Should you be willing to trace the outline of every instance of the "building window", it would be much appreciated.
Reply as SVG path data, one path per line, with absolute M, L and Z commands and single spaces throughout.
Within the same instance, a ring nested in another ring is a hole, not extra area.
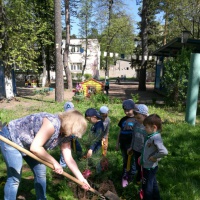
M 71 63 L 71 70 L 73 71 L 77 70 L 78 71 L 82 71 L 82 63 Z
M 75 53 L 80 53 L 81 47 L 81 45 L 74 45 L 70 46 L 69 50 L 70 48 L 70 52 Z

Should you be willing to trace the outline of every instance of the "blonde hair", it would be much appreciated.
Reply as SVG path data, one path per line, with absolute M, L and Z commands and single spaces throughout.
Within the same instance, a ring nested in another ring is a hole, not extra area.
M 59 114 L 59 117 L 61 121 L 61 126 L 62 132 L 65 136 L 69 136 L 73 134 L 75 136 L 81 138 L 84 133 L 86 132 L 87 128 L 87 122 L 83 115 L 78 111 L 76 110 L 70 110 L 66 112 L 64 112 Z

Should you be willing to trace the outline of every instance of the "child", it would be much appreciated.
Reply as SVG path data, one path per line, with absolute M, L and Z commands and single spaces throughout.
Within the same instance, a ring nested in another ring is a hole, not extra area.
M 100 115 L 101 115 L 104 127 L 104 132 L 105 134 L 102 140 L 103 148 L 103 156 L 106 156 L 107 152 L 108 144 L 108 139 L 110 124 L 110 118 L 108 116 L 109 110 L 107 106 L 102 106 L 100 109 Z
M 126 100 L 124 100 L 122 106 L 126 115 L 126 116 L 121 119 L 118 124 L 118 125 L 120 128 L 120 132 L 118 135 L 117 139 L 116 150 L 119 150 L 119 146 L 120 148 L 122 153 L 123 163 L 123 168 L 122 183 L 122 187 L 126 187 L 128 185 L 128 181 L 131 181 L 136 172 L 135 162 L 131 162 L 130 170 L 127 170 L 127 166 L 128 158 L 127 150 L 130 148 L 131 144 L 133 131 L 134 125 L 136 121 L 134 117 L 134 113 L 133 113 L 135 106 L 134 102 L 130 99 Z
M 144 200 L 160 200 L 159 188 L 158 187 L 156 177 L 156 173 L 158 169 L 158 162 L 160 159 L 168 154 L 168 152 L 166 148 L 163 143 L 160 132 L 161 132 L 162 128 L 162 122 L 160 117 L 156 114 L 153 114 L 145 118 L 143 123 L 145 127 L 145 129 L 148 135 L 145 139 L 144 146 L 141 157 L 140 162 L 143 168 L 143 179 L 142 188 L 144 192 Z
M 87 153 L 86 157 L 89 158 L 91 157 L 93 153 L 97 153 L 97 151 L 101 148 L 102 144 L 102 139 L 104 136 L 104 126 L 102 121 L 102 117 L 100 115 L 97 111 L 97 110 L 93 108 L 88 108 L 85 113 L 85 117 L 89 122 L 93 124 L 93 126 L 91 128 L 91 132 L 94 138 Z
M 107 95 L 108 95 L 109 85 L 109 80 L 107 78 L 105 81 L 105 90 Z
M 144 119 L 148 116 L 148 108 L 146 105 L 142 104 L 138 104 L 135 109 L 134 111 L 134 115 L 137 122 L 138 123 L 135 123 L 133 136 L 132 139 L 131 147 L 128 151 L 129 153 L 132 149 L 133 150 L 136 163 L 137 174 L 136 178 L 136 182 L 139 184 L 140 184 L 141 176 L 141 168 L 138 163 L 138 159 L 141 155 L 142 150 L 144 145 L 144 138 L 145 138 L 147 134 L 146 133 L 145 128 L 143 124 Z
M 82 149 L 80 144 L 77 138 L 73 136 L 73 138 L 71 142 L 72 151 L 73 149 L 80 158 L 82 155 Z M 69 101 L 70 102 L 66 102 L 64 105 L 64 111 L 67 112 L 70 110 L 74 110 L 74 105 L 73 103 Z M 59 162 L 60 164 L 63 168 L 67 166 L 64 160 L 64 158 L 61 152 L 60 160 Z

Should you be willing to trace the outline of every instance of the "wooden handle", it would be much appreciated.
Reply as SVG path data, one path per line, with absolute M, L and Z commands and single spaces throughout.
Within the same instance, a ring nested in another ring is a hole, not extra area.
M 47 166 L 52 169 L 54 169 L 53 165 L 52 164 L 41 159 L 34 154 L 18 145 L 15 143 L 9 140 L 1 135 L 0 136 L 0 140 L 15 148 L 21 152 L 22 152 L 34 159 L 43 164 Z M 85 184 L 79 180 L 78 179 L 63 171 L 62 175 L 66 177 L 76 183 L 82 186 Z M 88 190 L 99 196 L 103 196 L 102 197 L 104 196 L 101 194 L 96 190 L 92 188 L 91 188 Z

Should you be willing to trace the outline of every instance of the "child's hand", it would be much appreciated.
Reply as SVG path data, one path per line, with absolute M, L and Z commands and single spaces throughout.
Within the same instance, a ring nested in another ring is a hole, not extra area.
M 149 160 L 153 162 L 156 162 L 157 160 L 157 158 L 155 158 L 152 156 L 148 158 L 150 159 Z
M 90 158 L 92 155 L 93 151 L 91 149 L 89 150 L 88 150 L 87 154 L 87 158 Z
M 130 147 L 127 151 L 128 156 L 130 153 L 131 155 L 132 148 Z
M 137 161 L 139 166 L 141 166 L 141 156 L 140 156 Z

